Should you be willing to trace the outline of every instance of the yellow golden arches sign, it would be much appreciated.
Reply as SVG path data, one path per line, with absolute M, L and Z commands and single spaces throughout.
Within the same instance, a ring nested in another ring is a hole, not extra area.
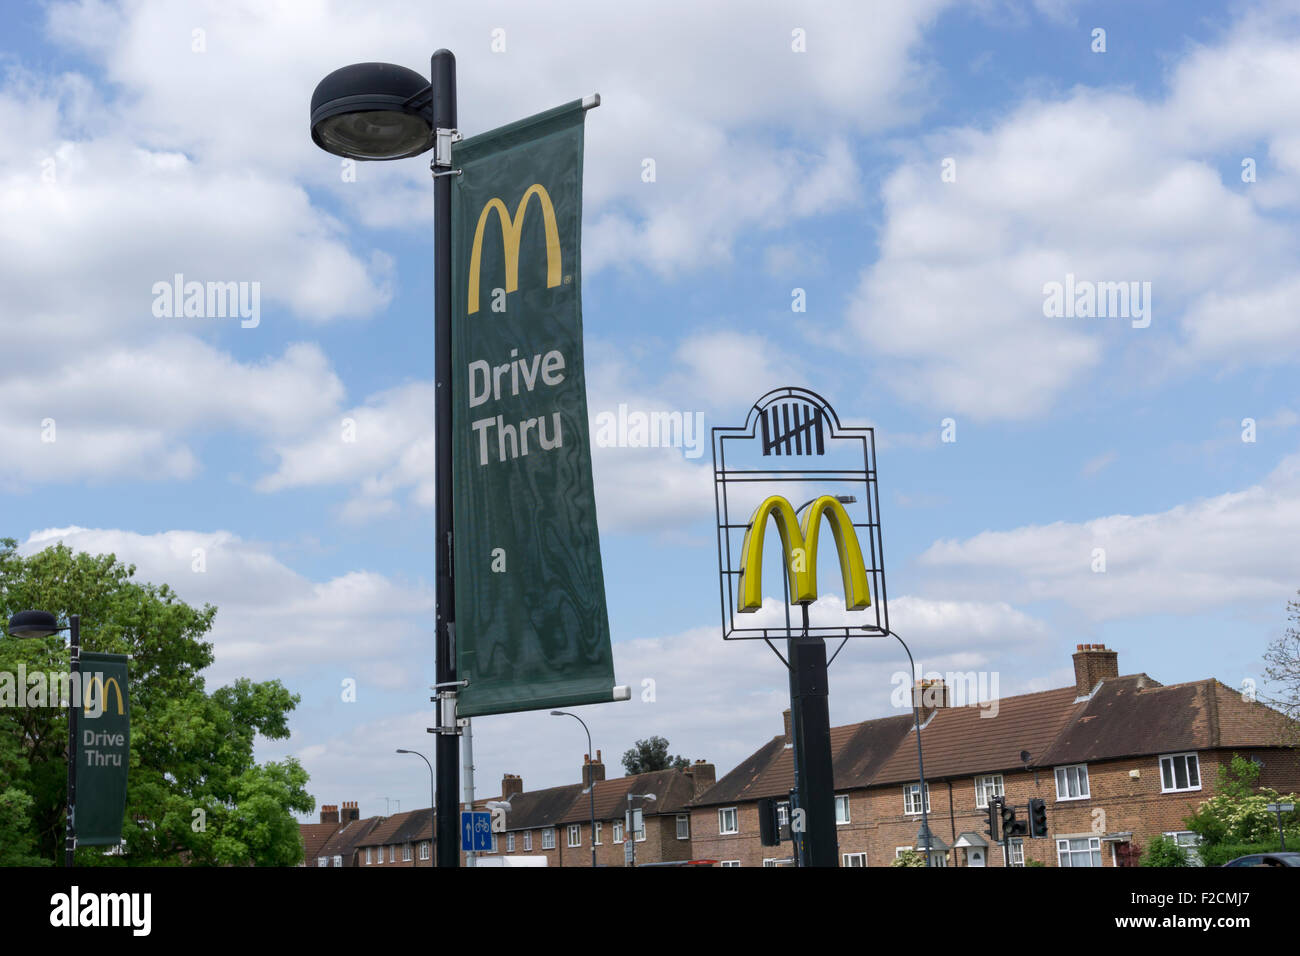
M 872 605 L 863 555 L 852 522 L 842 504 L 832 496 L 820 496 L 809 506 L 801 529 L 793 506 L 783 496 L 770 496 L 759 505 L 751 518 L 744 538 L 738 588 L 739 612 L 755 612 L 762 606 L 762 568 L 764 536 L 768 517 L 773 517 L 782 543 L 792 604 L 812 603 L 817 597 L 816 566 L 819 530 L 823 515 L 829 520 L 838 554 L 847 610 L 862 610 Z
M 467 314 L 475 314 L 479 308 L 482 249 L 485 227 L 490 213 L 495 210 L 502 226 L 505 281 L 504 289 L 507 294 L 517 290 L 519 253 L 524 218 L 531 197 L 536 196 L 544 217 L 547 263 L 547 287 L 552 288 L 561 284 L 562 263 L 559 235 L 554 208 L 547 190 L 540 184 L 533 184 L 523 194 L 512 217 L 501 198 L 492 198 L 483 207 L 478 220 L 473 241 L 469 268 Z
M 109 677 L 105 682 L 101 675 L 96 673 L 91 675 L 85 686 L 83 706 L 84 710 L 89 711 L 93 709 L 92 704 L 96 699 L 93 695 L 94 684 L 99 683 L 99 695 L 98 700 L 102 705 L 106 705 L 109 699 L 107 690 L 111 687 L 116 696 L 117 708 L 117 714 L 120 716 L 125 714 L 123 697 L 121 689 L 115 677 Z M 107 706 L 101 708 L 107 711 Z

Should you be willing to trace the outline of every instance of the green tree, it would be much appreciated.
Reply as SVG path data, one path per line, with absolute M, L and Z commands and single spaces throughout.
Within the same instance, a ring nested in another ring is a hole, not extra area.
M 1235 753 L 1228 766 L 1219 766 L 1217 794 L 1201 803 L 1195 813 L 1185 819 L 1185 826 L 1198 834 L 1203 846 L 1266 844 L 1271 845 L 1278 840 L 1278 817 L 1265 808 L 1269 803 L 1282 802 L 1297 803 L 1296 794 L 1282 795 L 1270 788 L 1256 788 L 1260 772 L 1259 765 Z M 1281 816 L 1289 845 L 1300 836 L 1300 809 Z
M 81 645 L 88 650 L 130 654 L 131 748 L 124 830 L 125 856 L 108 858 L 97 847 L 79 850 L 77 864 L 179 864 L 287 865 L 298 861 L 302 851 L 293 814 L 311 812 L 315 803 L 305 790 L 307 775 L 294 758 L 258 766 L 253 757 L 254 738 L 287 739 L 287 718 L 300 699 L 275 680 L 258 683 L 243 679 L 208 694 L 202 673 L 213 661 L 212 645 L 206 639 L 217 610 L 208 604 L 199 610 L 182 602 L 169 587 L 134 580 L 135 569 L 110 555 L 89 555 L 58 545 L 24 558 L 12 539 L 0 539 L 0 615 L 34 607 L 60 615 L 81 614 Z M 56 860 L 63 847 L 67 725 L 63 708 L 0 708 L 0 845 L 6 845 L 11 828 L 18 853 L 27 845 L 46 861 Z M 21 641 L 7 636 L 0 640 L 0 670 L 13 672 L 21 661 L 28 671 L 66 672 L 70 655 L 63 636 Z M 12 790 L 23 796 L 5 799 Z
M 1294 746 L 1300 744 L 1300 601 L 1290 600 L 1287 607 L 1290 626 L 1270 644 L 1264 655 L 1266 664 L 1265 675 L 1270 683 L 1276 690 L 1266 698 L 1262 694 L 1262 698 L 1292 719 L 1283 724 L 1284 743 Z
M 900 852 L 889 865 L 892 867 L 925 867 L 925 858 L 921 853 L 913 849 L 910 849 Z
M 669 741 L 661 736 L 653 736 L 647 739 L 637 740 L 634 747 L 625 752 L 621 761 L 625 771 L 628 775 L 672 769 L 684 770 L 690 767 L 690 760 L 681 756 L 669 756 Z
M 1177 844 L 1173 839 L 1165 836 L 1159 835 L 1152 839 L 1142 856 L 1140 865 L 1144 867 L 1187 867 L 1192 865 L 1185 849 Z

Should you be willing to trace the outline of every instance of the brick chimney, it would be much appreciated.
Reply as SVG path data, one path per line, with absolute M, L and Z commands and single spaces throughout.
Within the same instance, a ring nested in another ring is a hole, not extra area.
M 942 679 L 927 680 L 923 679 L 915 681 L 914 688 L 914 701 L 918 710 L 921 723 L 925 723 L 937 708 L 951 706 L 950 695 L 950 689 Z
M 684 773 L 691 778 L 693 785 L 693 797 L 697 797 L 716 783 L 716 769 L 714 765 L 701 759 L 694 762 Z
M 788 708 L 783 711 L 784 731 L 785 742 L 788 744 L 792 743 L 792 711 Z
M 330 823 L 337 824 L 340 822 L 339 809 L 338 805 L 322 805 L 320 811 L 320 823 L 325 824 Z
M 601 751 L 597 749 L 595 761 L 591 760 L 590 755 L 584 755 L 584 765 L 582 775 L 582 781 L 585 788 L 595 782 L 606 780 L 604 765 L 601 756 Z
M 507 773 L 503 775 L 501 787 L 501 800 L 508 800 L 512 795 L 523 792 L 522 778 L 517 775 Z
M 340 822 L 345 822 L 354 821 L 359 819 L 359 809 L 356 801 L 344 801 L 341 805 L 341 818 Z
M 1119 677 L 1117 651 L 1107 649 L 1103 644 L 1077 644 L 1076 651 L 1072 656 L 1074 665 L 1077 696 L 1082 697 L 1090 695 L 1099 682 Z

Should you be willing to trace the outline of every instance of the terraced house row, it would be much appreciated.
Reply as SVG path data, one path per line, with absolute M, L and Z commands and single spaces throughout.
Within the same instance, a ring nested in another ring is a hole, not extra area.
M 1259 784 L 1285 792 L 1300 791 L 1300 753 L 1295 749 L 1296 724 L 1215 678 L 1165 686 L 1143 673 L 1120 676 L 1117 653 L 1100 645 L 1079 645 L 1073 655 L 1075 685 L 1002 699 L 995 708 L 950 705 L 949 688 L 931 685 L 917 689 L 926 778 L 924 793 L 918 780 L 915 720 L 910 712 L 831 729 L 838 840 L 842 866 L 885 866 L 917 844 L 923 799 L 933 839 L 933 866 L 1105 866 L 1126 865 L 1154 837 L 1166 833 L 1189 847 L 1195 843 L 1182 821 L 1215 791 L 1218 769 L 1238 753 L 1261 764 Z M 789 865 L 791 846 L 763 847 L 759 835 L 759 799 L 786 799 L 794 781 L 788 710 L 784 728 L 718 781 L 713 766 L 700 760 L 689 768 L 606 780 L 599 754 L 584 764 L 581 783 L 527 792 L 517 776 L 505 775 L 500 798 L 509 802 L 508 830 L 497 838 L 497 854 L 543 856 L 549 866 L 592 866 L 591 798 L 597 806 L 594 833 L 597 866 L 624 866 L 624 812 L 633 807 L 637 864 L 706 859 L 725 867 Z M 985 835 L 989 799 L 1003 796 L 1023 817 L 1030 797 L 1046 801 L 1049 835 L 1011 840 L 1006 853 Z M 355 842 L 357 854 L 430 834 L 426 809 L 420 831 L 378 823 Z M 315 858 L 330 859 L 331 847 L 323 843 Z

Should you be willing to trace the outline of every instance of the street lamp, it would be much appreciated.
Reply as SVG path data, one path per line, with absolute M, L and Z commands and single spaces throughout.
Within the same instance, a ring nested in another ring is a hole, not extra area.
M 444 48 L 431 55 L 431 81 L 404 67 L 385 63 L 357 63 L 329 73 L 317 86 L 311 98 L 310 123 L 312 140 L 327 152 L 361 161 L 398 159 L 417 155 L 437 146 L 431 167 L 434 179 L 434 227 L 435 505 L 435 676 L 440 706 L 458 683 L 450 622 L 454 620 L 454 587 L 451 562 L 452 509 L 451 220 L 451 143 L 456 137 L 457 118 L 455 56 Z M 435 744 L 435 838 L 438 866 L 459 867 L 458 826 L 455 815 L 459 780 L 457 726 L 440 721 Z
M 631 846 L 631 866 L 635 867 L 636 863 L 635 854 L 635 832 L 632 827 L 633 819 L 632 800 L 639 799 L 649 802 L 656 802 L 658 797 L 654 794 L 639 794 L 627 793 L 628 808 L 625 813 L 626 838 Z M 644 827 L 644 812 L 641 820 Z
M 431 794 L 431 844 L 435 843 L 436 827 L 436 815 L 434 799 L 435 793 L 435 780 L 433 767 L 428 759 L 421 753 L 417 751 L 402 749 L 397 749 L 395 753 L 402 754 L 412 754 L 420 757 L 429 766 Z M 434 865 L 433 853 L 431 851 L 431 866 Z
M 80 652 L 79 615 L 70 615 L 68 627 L 60 627 L 54 614 L 36 610 L 16 612 L 10 619 L 8 629 L 11 636 L 23 639 L 44 638 L 65 630 L 70 631 L 70 691 L 68 717 L 68 758 L 66 796 L 65 867 L 73 867 L 76 842 L 75 822 L 78 704 L 75 695 L 80 695 Z
M 594 804 L 594 780 L 588 771 L 587 787 L 590 798 L 590 805 L 592 865 L 593 869 L 597 867 L 597 854 L 595 841 L 596 829 L 596 820 Z M 553 716 L 570 716 L 579 721 L 582 725 L 587 734 L 588 742 L 588 762 L 593 751 L 590 732 L 585 723 L 578 715 L 569 712 L 554 710 L 549 713 Z
M 928 849 L 931 832 L 928 823 L 927 797 L 921 736 L 921 726 L 916 698 L 915 685 L 911 690 L 912 704 L 917 743 L 918 759 L 918 769 L 920 780 L 920 802 L 922 818 L 922 825 L 918 836 L 927 839 L 927 850 L 924 863 L 927 867 L 931 865 Z M 910 672 L 914 683 L 916 671 L 915 664 L 910 650 L 901 637 L 891 630 L 887 634 L 896 638 L 903 647 L 909 659 Z

